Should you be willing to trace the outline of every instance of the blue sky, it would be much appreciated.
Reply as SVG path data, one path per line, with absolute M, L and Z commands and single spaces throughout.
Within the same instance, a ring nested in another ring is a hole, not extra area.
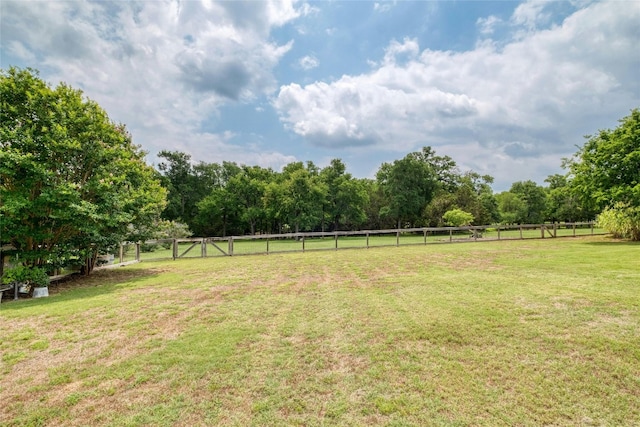
M 156 154 L 163 149 L 187 151 L 195 161 L 220 162 L 224 160 L 279 169 L 290 161 L 311 161 L 325 167 L 332 158 L 341 158 L 356 177 L 373 177 L 381 163 L 392 161 L 429 144 L 441 155 L 453 156 L 460 168 L 494 176 L 496 191 L 507 189 L 513 181 L 532 179 L 541 184 L 548 175 L 561 172 L 561 158 L 573 155 L 587 134 L 616 126 L 618 120 L 640 105 L 640 1 L 593 2 L 481 1 L 367 2 L 363 1 L 287 2 L 148 1 L 144 2 L 15 2 L 4 0 L 0 4 L 0 65 L 38 68 L 43 78 L 53 84 L 63 81 L 82 90 L 105 109 L 114 121 L 125 123 L 136 141 L 148 152 L 149 163 L 157 162 Z

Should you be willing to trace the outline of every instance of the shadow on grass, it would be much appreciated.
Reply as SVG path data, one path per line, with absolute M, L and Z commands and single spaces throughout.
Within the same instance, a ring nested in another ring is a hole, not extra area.
M 603 239 L 605 240 L 597 241 L 593 241 L 585 242 L 585 244 L 595 246 L 640 246 L 640 241 L 633 241 L 626 239 L 613 238 L 613 237 L 608 236 Z
M 157 277 L 160 271 L 152 268 L 142 269 L 136 269 L 117 268 L 96 271 L 89 276 L 73 275 L 49 285 L 49 297 L 41 298 L 34 298 L 22 297 L 17 300 L 13 299 L 12 293 L 9 300 L 6 295 L 3 299 L 0 308 L 5 313 L 27 307 L 44 306 L 77 299 L 103 295 L 116 291 L 118 287 L 124 284 L 130 285 L 152 277 Z

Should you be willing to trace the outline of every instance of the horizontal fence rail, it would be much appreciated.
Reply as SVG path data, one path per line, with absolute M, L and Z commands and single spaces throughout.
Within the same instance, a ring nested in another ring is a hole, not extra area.
M 503 240 L 536 239 L 606 234 L 604 230 L 596 228 L 594 222 L 578 222 L 576 223 L 562 223 L 453 227 L 429 227 L 405 229 L 322 232 L 311 232 L 220 237 L 172 239 L 153 240 L 137 243 L 123 243 L 120 247 L 120 253 L 114 257 L 113 262 L 123 263 L 140 261 L 246 255 L 363 248 L 364 249 L 378 247 L 490 241 Z

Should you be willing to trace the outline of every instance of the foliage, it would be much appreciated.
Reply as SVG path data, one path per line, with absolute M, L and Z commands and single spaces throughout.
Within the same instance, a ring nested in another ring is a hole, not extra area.
M 385 197 L 386 204 L 380 209 L 380 215 L 393 218 L 399 229 L 405 222 L 411 225 L 416 223 L 427 205 L 433 199 L 437 186 L 437 174 L 429 163 L 425 162 L 425 157 L 421 153 L 417 152 L 409 154 L 402 159 L 389 163 L 384 163 L 380 168 L 376 176 L 381 189 Z
M 329 165 L 321 170 L 320 174 L 320 178 L 326 187 L 326 192 L 324 213 L 331 223 L 333 230 L 337 230 L 341 228 L 355 227 L 359 226 L 365 222 L 366 218 L 365 208 L 370 200 L 364 184 L 361 180 L 354 179 L 350 174 L 346 172 L 346 167 L 340 159 L 333 159 Z
M 601 212 L 597 220 L 615 235 L 625 236 L 638 241 L 638 211 L 640 207 L 640 110 L 636 108 L 632 110 L 630 115 L 620 120 L 620 125 L 612 130 L 600 130 L 596 136 L 587 136 L 588 140 L 571 159 L 565 160 L 564 166 L 568 168 L 572 177 L 571 186 L 573 192 L 579 199 L 586 212 L 590 215 Z
M 322 218 L 322 210 L 326 193 L 326 186 L 320 179 L 317 168 L 309 161 L 306 166 L 301 162 L 288 164 L 283 170 L 281 179 L 271 183 L 267 188 L 265 196 L 266 203 L 272 207 L 271 216 L 283 226 L 293 227 L 292 231 L 296 232 L 313 229 L 314 225 L 320 222 Z
M 567 222 L 581 221 L 590 219 L 590 215 L 585 210 L 582 204 L 572 188 L 571 183 L 567 176 L 556 174 L 548 177 L 544 180 L 550 185 L 547 189 L 547 203 L 546 218 L 556 222 L 564 221 Z
M 618 201 L 613 207 L 607 208 L 597 217 L 597 225 L 611 233 L 615 238 L 628 238 L 636 241 L 640 241 L 640 207 L 634 207 Z
M 532 224 L 538 224 L 544 222 L 545 218 L 546 204 L 546 200 L 547 196 L 544 188 L 538 185 L 531 180 L 514 182 L 511 187 L 510 192 L 516 195 L 524 202 L 525 208 L 522 219 L 521 217 L 522 222 Z
M 574 190 L 581 200 L 593 212 L 598 212 L 619 202 L 627 203 L 634 207 L 640 207 L 640 109 L 635 108 L 630 115 L 620 120 L 620 125 L 613 130 L 600 130 L 596 136 L 589 136 L 587 141 L 571 159 L 567 160 L 565 165 L 569 167 L 570 172 L 573 176 L 573 186 Z
M 62 83 L 53 89 L 40 79 L 35 70 L 10 68 L 0 74 L 0 201 L 0 234 L 2 242 L 12 244 L 28 265 L 43 265 L 50 269 L 80 262 L 84 264 L 86 274 L 92 270 L 98 253 L 107 253 L 128 237 L 131 228 L 152 222 L 164 208 L 165 192 L 157 179 L 155 171 L 144 162 L 144 152 L 131 142 L 131 137 L 123 125 L 113 123 L 95 102 L 83 98 L 82 93 Z
M 49 284 L 50 280 L 49 276 L 43 268 L 35 267 L 29 267 L 21 265 L 9 269 L 2 275 L 2 283 L 7 284 L 21 284 L 32 285 L 35 287 L 45 287 Z
M 496 195 L 501 221 L 504 224 L 509 224 L 524 223 L 526 219 L 526 215 L 527 207 L 525 202 L 518 195 L 508 191 L 505 191 Z
M 455 227 L 468 226 L 473 222 L 474 218 L 473 214 L 464 211 L 460 209 L 456 208 L 446 212 L 443 216 L 443 219 L 446 225 L 449 225 Z

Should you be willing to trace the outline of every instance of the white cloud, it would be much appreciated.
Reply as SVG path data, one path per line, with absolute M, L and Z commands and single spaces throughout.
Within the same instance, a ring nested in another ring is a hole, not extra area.
M 299 62 L 300 67 L 304 69 L 305 70 L 310 70 L 319 66 L 319 61 L 315 56 L 311 55 L 307 55 L 300 59 Z
M 385 64 L 393 64 L 404 56 L 410 59 L 414 59 L 419 53 L 419 45 L 416 39 L 405 38 L 401 44 L 394 39 L 385 50 L 384 61 Z
M 572 154 L 582 135 L 595 131 L 594 127 L 613 122 L 639 104 L 640 84 L 634 72 L 640 69 L 640 56 L 632 54 L 640 43 L 637 24 L 640 20 L 640 3 L 634 2 L 592 4 L 570 16 L 559 26 L 530 33 L 505 44 L 500 51 L 490 43 L 480 44 L 474 50 L 463 52 L 425 50 L 421 52 L 416 40 L 392 41 L 386 50 L 383 62 L 369 73 L 343 77 L 330 83 L 318 82 L 303 87 L 294 83 L 282 87 L 274 104 L 287 128 L 318 146 L 343 147 L 367 146 L 371 148 L 406 152 L 424 145 L 443 147 L 461 154 L 456 159 L 484 172 L 482 165 L 510 163 L 504 170 L 536 177 L 550 168 L 548 161 L 557 169 L 561 157 Z M 532 29 L 544 13 L 536 2 L 516 9 L 513 20 Z
M 491 35 L 495 31 L 495 27 L 499 24 L 502 23 L 502 19 L 492 15 L 486 18 L 478 18 L 476 24 L 481 34 L 486 35 Z
M 544 11 L 547 2 L 540 0 L 530 0 L 521 4 L 517 7 L 512 15 L 511 20 L 512 24 L 526 28 L 529 31 L 533 31 L 540 25 L 548 22 L 550 18 L 550 14 Z
M 25 60 L 39 58 L 45 79 L 52 82 L 63 81 L 81 89 L 104 108 L 114 120 L 126 123 L 136 142 L 153 151 L 169 147 L 191 152 L 206 140 L 214 144 L 208 151 L 204 150 L 202 160 L 211 159 L 211 151 L 224 152 L 227 140 L 201 134 L 200 127 L 206 119 L 215 118 L 219 108 L 226 103 L 247 100 L 272 93 L 278 87 L 272 71 L 294 42 L 279 44 L 272 40 L 270 31 L 305 14 L 313 13 L 314 9 L 293 1 L 227 2 L 165 0 L 161 2 L 34 2 L 2 1 L 2 43 L 7 52 Z
M 394 2 L 375 2 L 373 7 L 374 11 L 381 13 L 385 13 L 391 10 L 396 4 L 395 0 Z

